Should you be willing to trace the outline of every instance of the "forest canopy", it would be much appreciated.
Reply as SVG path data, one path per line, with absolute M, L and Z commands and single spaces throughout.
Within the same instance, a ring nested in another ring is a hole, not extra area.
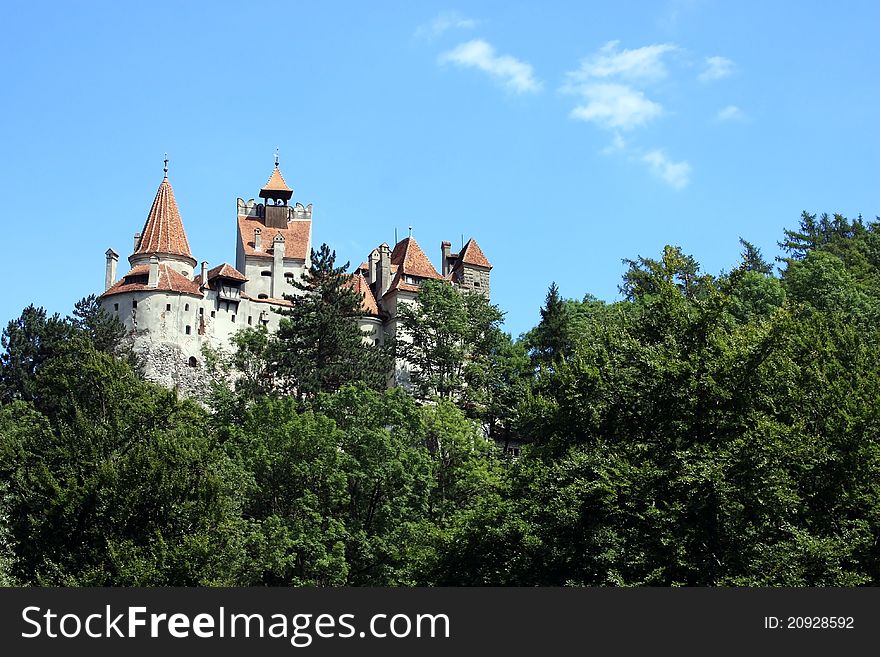
M 773 264 L 744 239 L 741 260 L 719 274 L 703 272 L 696 257 L 670 245 L 660 253 L 626 259 L 620 301 L 605 302 L 588 295 L 570 299 L 551 281 L 536 327 L 515 339 L 501 330 L 502 311 L 484 299 L 438 283 L 426 284 L 401 320 L 413 340 L 391 347 L 417 367 L 408 390 L 383 385 L 394 353 L 365 345 L 350 318 L 357 303 L 330 251 L 318 251 L 312 271 L 297 285 L 306 293 L 273 336 L 251 328 L 238 333 L 235 352 L 211 360 L 217 375 L 209 398 L 198 403 L 144 380 L 120 325 L 89 296 L 65 318 L 30 305 L 3 330 L 0 358 L 0 585 L 83 586 L 343 586 L 477 585 L 572 586 L 854 586 L 880 583 L 880 223 L 805 213 L 778 243 L 783 255 Z

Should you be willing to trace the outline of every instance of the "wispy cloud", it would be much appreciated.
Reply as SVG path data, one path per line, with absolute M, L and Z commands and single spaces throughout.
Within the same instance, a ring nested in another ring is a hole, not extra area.
M 541 87 L 541 82 L 536 79 L 531 65 L 509 55 L 497 55 L 494 48 L 487 42 L 481 39 L 475 39 L 468 42 L 463 43 L 439 56 L 440 63 L 451 63 L 463 67 L 475 68 L 485 72 L 502 83 L 504 87 L 516 93 L 538 92 Z
M 570 83 L 574 84 L 593 79 L 615 78 L 627 81 L 650 82 L 666 77 L 667 70 L 663 60 L 663 55 L 677 50 L 677 46 L 670 44 L 656 44 L 633 49 L 618 50 L 619 41 L 608 41 L 597 53 L 583 60 L 579 69 L 567 74 Z
M 686 187 L 690 183 L 691 165 L 686 161 L 674 162 L 667 157 L 663 151 L 658 149 L 646 153 L 641 157 L 641 161 L 647 165 L 652 174 L 656 176 L 675 189 L 680 190 Z
M 709 82 L 721 79 L 729 76 L 735 71 L 735 66 L 732 60 L 721 56 L 705 57 L 703 70 L 698 76 L 699 82 Z
M 456 11 L 446 11 L 440 13 L 430 21 L 418 27 L 414 34 L 415 38 L 422 39 L 431 39 L 436 38 L 449 30 L 458 29 L 472 29 L 479 25 L 480 21 L 464 16 Z
M 728 105 L 720 110 L 716 115 L 716 120 L 723 122 L 734 121 L 741 121 L 745 119 L 745 114 L 740 108 L 734 105 Z
M 667 77 L 668 73 L 663 57 L 679 48 L 673 44 L 655 44 L 632 49 L 619 49 L 619 41 L 609 41 L 593 55 L 582 60 L 578 69 L 566 73 L 566 80 L 561 91 L 581 96 L 584 102 L 573 109 L 570 114 L 571 118 L 591 122 L 603 128 L 617 130 L 628 130 L 645 125 L 663 113 L 663 108 L 659 103 L 647 98 L 644 91 L 639 88 Z
M 628 143 L 619 132 L 615 132 L 613 136 L 611 144 L 610 144 L 601 150 L 601 154 L 608 155 L 625 151 L 627 149 Z
M 625 85 L 612 83 L 586 85 L 579 90 L 586 103 L 575 107 L 570 114 L 572 118 L 595 123 L 603 128 L 629 130 L 644 125 L 662 113 L 662 106 L 646 98 L 642 92 Z
M 576 70 L 566 73 L 561 92 L 578 96 L 581 100 L 569 113 L 570 118 L 592 123 L 602 129 L 612 133 L 612 142 L 600 151 L 604 155 L 616 154 L 647 167 L 649 172 L 675 190 L 681 190 L 689 185 L 693 169 L 687 160 L 674 161 L 660 148 L 646 150 L 630 139 L 630 133 L 647 125 L 665 113 L 664 107 L 656 100 L 647 96 L 658 84 L 670 76 L 667 64 L 675 61 L 671 55 L 681 50 L 673 43 L 653 44 L 631 49 L 621 49 L 618 41 L 609 41 L 594 54 L 582 60 Z M 715 62 L 718 67 L 724 62 Z

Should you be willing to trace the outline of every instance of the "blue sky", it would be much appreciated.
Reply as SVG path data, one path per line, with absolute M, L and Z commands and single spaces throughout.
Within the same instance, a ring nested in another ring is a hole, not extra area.
M 658 255 L 666 243 L 680 246 L 714 274 L 737 263 L 741 235 L 774 257 L 784 227 L 794 227 L 802 210 L 874 217 L 880 213 L 880 70 L 876 48 L 880 2 L 728 2 L 672 0 L 665 2 L 421 2 L 3 3 L 5 35 L 0 43 L 1 133 L 0 184 L 5 202 L 0 321 L 3 325 L 31 302 L 67 314 L 76 300 L 103 287 L 105 249 L 112 247 L 127 257 L 162 177 L 163 152 L 170 156 L 170 175 L 195 257 L 215 265 L 235 258 L 235 199 L 255 197 L 271 171 L 276 146 L 295 201 L 314 204 L 313 241 L 334 246 L 341 261 L 361 262 L 374 246 L 407 235 L 407 226 L 437 266 L 440 241 L 476 238 L 493 264 L 493 301 L 507 312 L 506 329 L 515 335 L 533 326 L 551 280 L 570 298 L 617 299 L 624 258 Z

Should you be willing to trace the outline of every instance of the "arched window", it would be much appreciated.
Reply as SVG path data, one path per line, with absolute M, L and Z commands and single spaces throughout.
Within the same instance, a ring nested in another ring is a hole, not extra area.
M 190 367 L 194 368 L 198 367 L 198 362 L 196 358 L 197 357 L 191 356 L 188 361 L 189 368 Z

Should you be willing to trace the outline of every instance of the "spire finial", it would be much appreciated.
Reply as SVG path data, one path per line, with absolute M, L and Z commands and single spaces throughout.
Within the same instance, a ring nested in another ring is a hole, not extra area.
M 276 147 L 275 156 L 275 168 L 279 168 L 279 149 L 280 148 Z
M 164 169 L 163 167 L 164 174 L 164 178 L 167 179 L 168 177 L 168 164 L 169 160 L 166 152 L 164 155 Z
M 412 232 L 413 226 L 411 225 L 408 226 L 409 232 L 409 238 L 412 238 Z

